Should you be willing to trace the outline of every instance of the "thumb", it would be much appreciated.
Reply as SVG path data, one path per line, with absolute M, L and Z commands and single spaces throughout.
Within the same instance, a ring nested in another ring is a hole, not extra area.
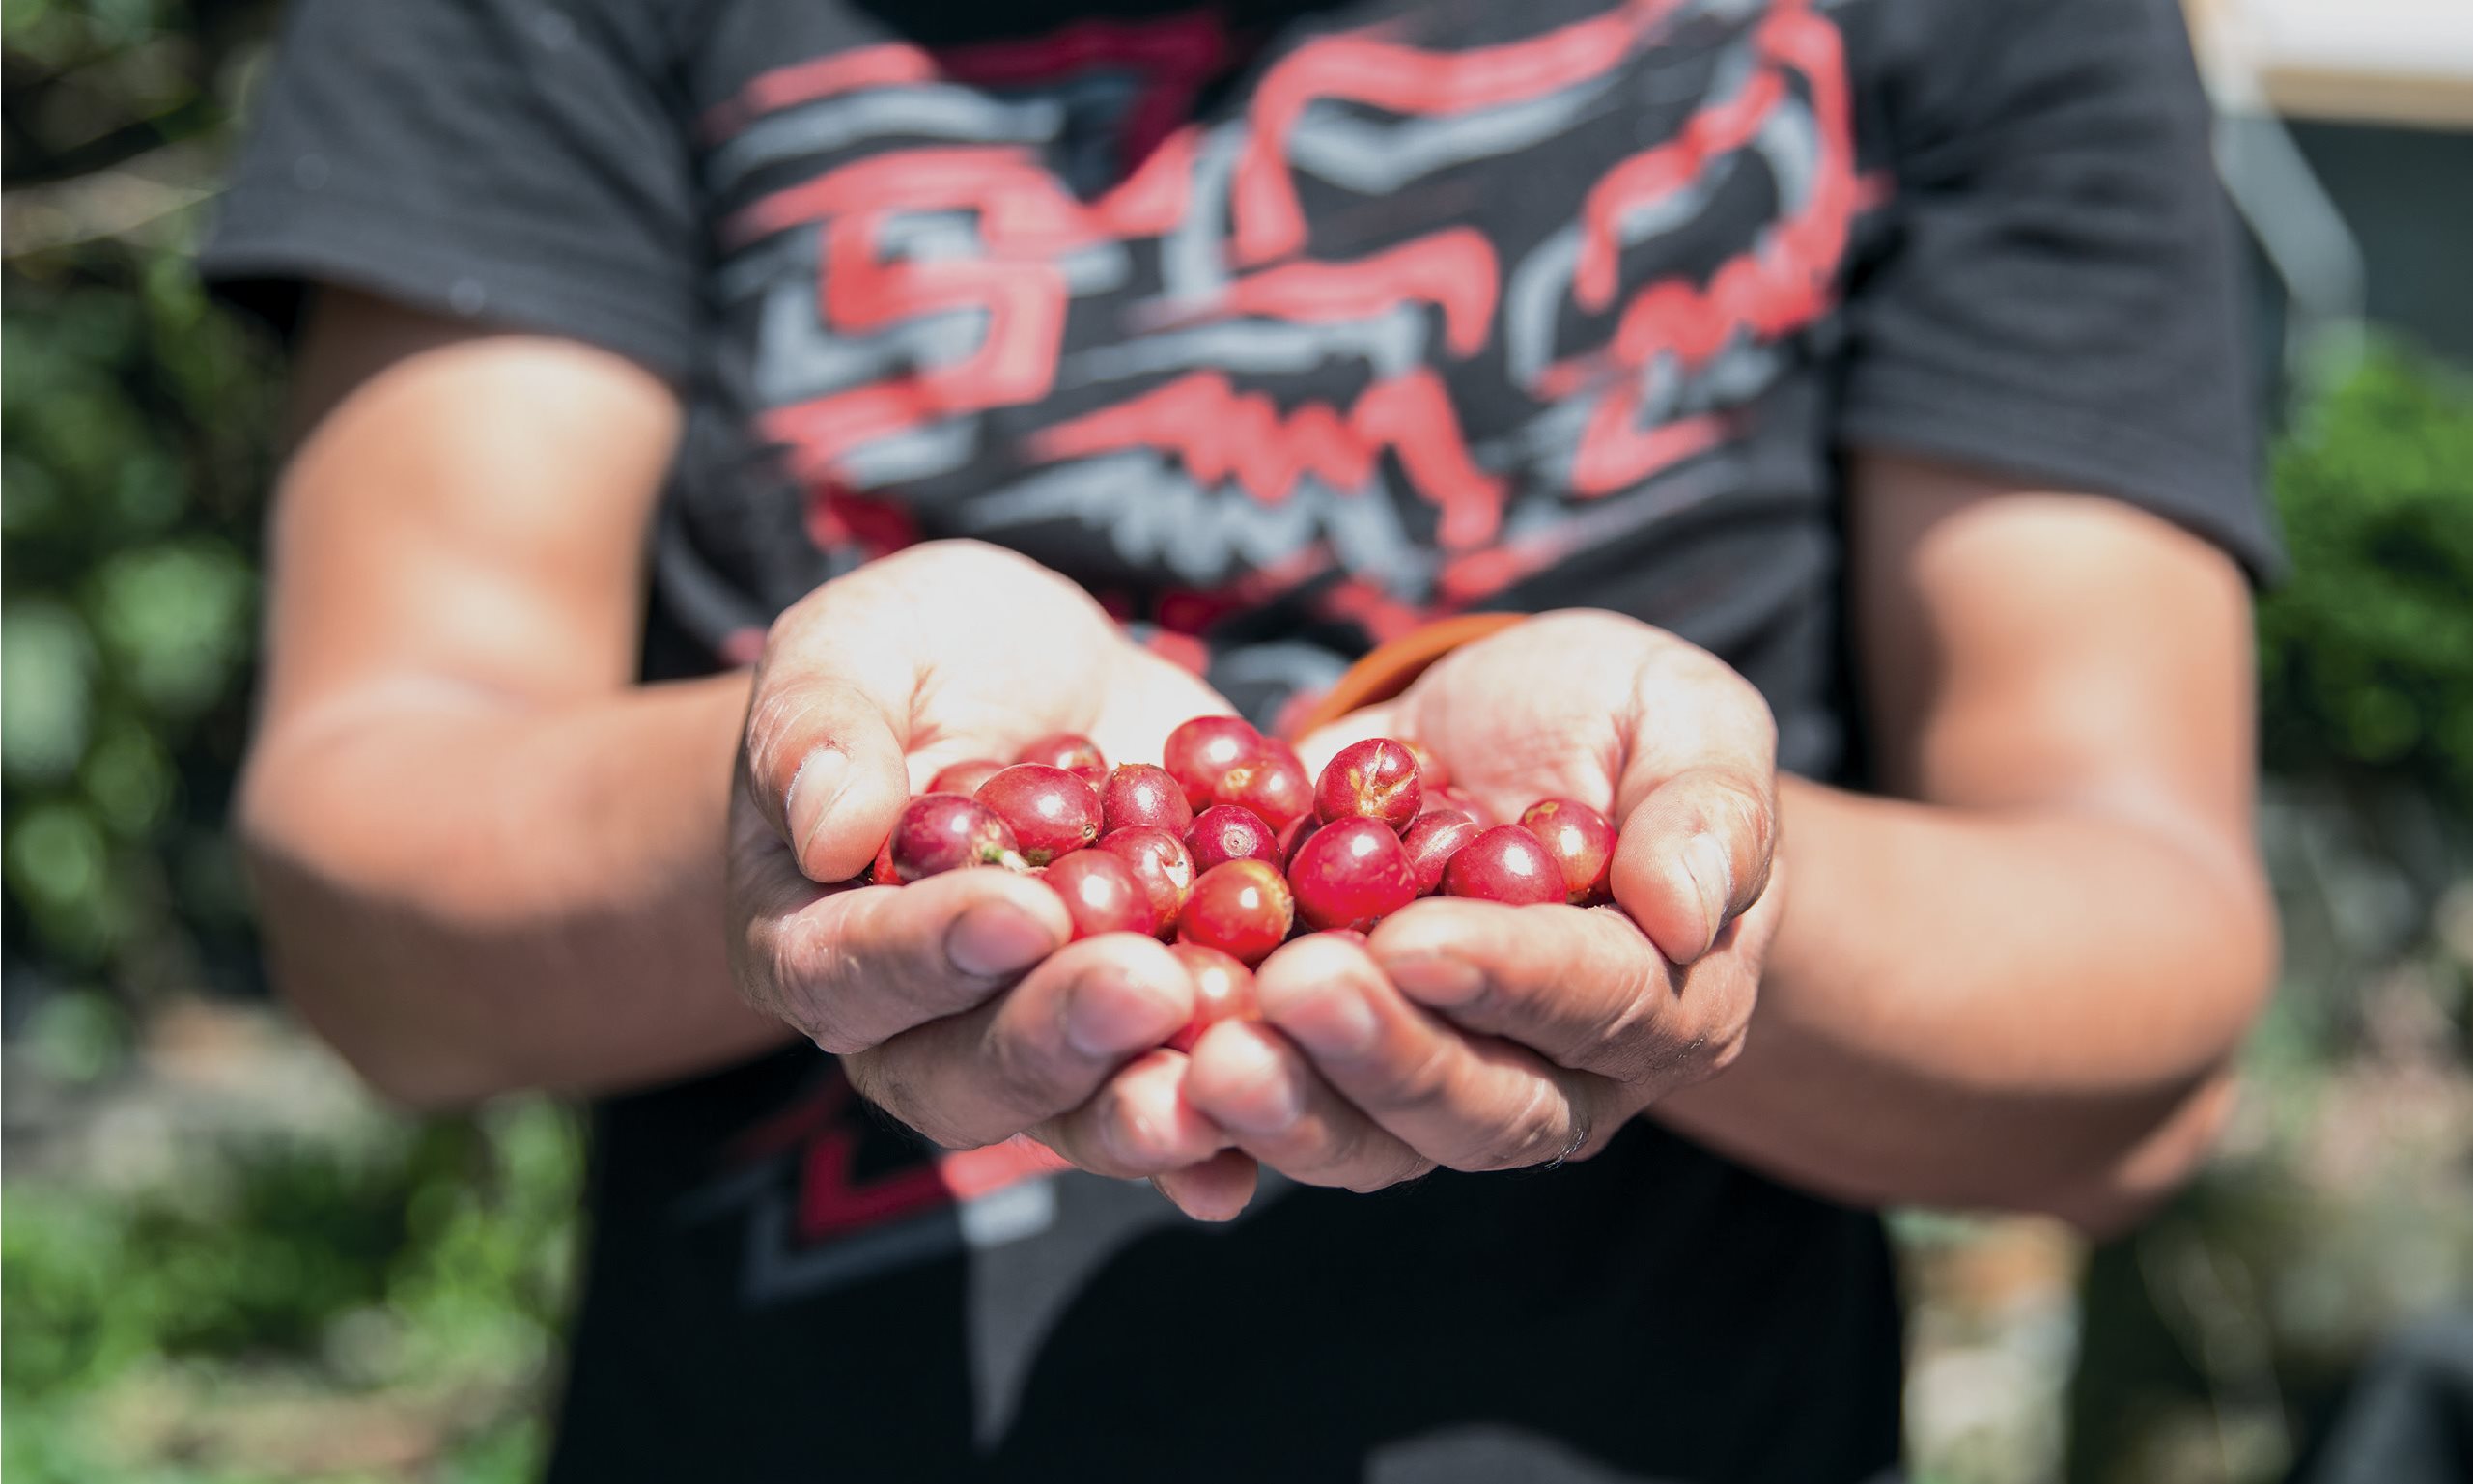
M 1756 903 L 1768 883 L 1776 833 L 1774 793 L 1746 772 L 1706 766 L 1679 772 L 1655 785 L 1619 822 L 1618 840 L 1610 879 L 1614 897 L 1671 963 L 1689 964 L 1710 951 L 1728 923 Z
M 909 695 L 885 695 L 885 677 L 863 677 L 846 672 L 829 658 L 785 662 L 770 656 L 757 677 L 745 736 L 743 773 L 751 801 L 793 854 L 801 873 L 817 882 L 831 883 L 854 879 L 871 862 L 911 796 L 905 756 Z

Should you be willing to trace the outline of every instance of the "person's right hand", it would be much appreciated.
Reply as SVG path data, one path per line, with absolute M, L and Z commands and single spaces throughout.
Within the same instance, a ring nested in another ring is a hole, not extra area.
M 906 549 L 817 589 L 775 621 L 757 671 L 739 766 L 729 860 L 732 966 L 744 995 L 839 1057 L 856 1090 L 945 1147 L 977 1147 L 1026 1134 L 1085 1170 L 1120 1178 L 1149 1177 L 1190 1215 L 1224 1219 L 1251 1198 L 1256 1167 L 1181 1097 L 1185 1057 L 1161 1045 L 1189 1019 L 1194 987 L 1166 946 L 1139 935 L 1110 934 L 1073 943 L 1062 901 L 1033 878 L 990 868 L 951 872 L 899 887 L 857 884 L 913 794 L 946 764 L 975 757 L 1009 759 L 1029 740 L 1061 730 L 1088 734 L 1110 759 L 1157 760 L 1167 733 L 1185 718 L 1232 709 L 1193 675 L 1137 646 L 1074 584 L 1020 556 L 974 543 L 938 543 Z

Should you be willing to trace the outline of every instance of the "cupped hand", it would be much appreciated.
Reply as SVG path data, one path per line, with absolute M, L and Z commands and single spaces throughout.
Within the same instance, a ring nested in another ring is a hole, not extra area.
M 1775 724 L 1758 692 L 1717 658 L 1666 632 L 1614 614 L 1577 611 L 1544 615 L 1450 654 L 1394 701 L 1355 714 L 1300 744 L 1310 767 L 1363 735 L 1409 737 L 1428 747 L 1499 821 L 1546 797 L 1573 798 L 1606 811 L 1619 830 L 1610 907 L 1523 906 L 1447 898 L 1419 901 L 1379 925 L 1364 944 L 1320 934 L 1287 944 L 1259 967 L 1261 1022 L 1217 1025 L 1194 1046 L 1185 1080 L 1189 1103 L 1263 1162 L 1307 1183 L 1374 1190 L 1442 1166 L 1475 1171 L 1549 1164 L 1592 1154 L 1658 1097 L 1714 1075 L 1740 1050 L 1782 901 L 1772 863 L 1776 831 Z
M 1026 1134 L 1085 1170 L 1122 1178 L 1152 1177 L 1186 1211 L 1204 1218 L 1232 1216 L 1252 1192 L 1255 1166 L 1180 1095 L 1187 1058 L 1162 1047 L 1193 1010 L 1192 979 L 1160 942 L 1116 933 L 1074 942 L 1063 904 L 1035 879 L 994 868 L 951 872 L 899 887 L 856 884 L 914 791 L 947 764 L 980 756 L 1003 761 L 1041 734 L 1082 732 L 1113 759 L 1157 759 L 1167 732 L 1189 717 L 1231 709 L 1196 678 L 1129 642 L 1090 599 L 1069 581 L 1015 554 L 970 542 L 913 547 L 817 589 L 773 624 L 757 673 L 741 754 L 730 841 L 729 938 L 735 976 L 745 996 L 838 1056 L 858 1092 L 941 1145 L 970 1148 Z

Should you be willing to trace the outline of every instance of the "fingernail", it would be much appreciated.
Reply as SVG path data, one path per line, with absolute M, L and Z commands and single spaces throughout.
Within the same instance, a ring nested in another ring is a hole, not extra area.
M 1727 908 L 1732 894 L 1732 871 L 1730 857 L 1720 840 L 1712 834 L 1695 835 L 1687 844 L 1684 853 L 1685 867 L 1703 904 L 1707 942 L 1712 942 L 1723 926 Z
M 945 946 L 949 962 L 963 974 L 989 979 L 1017 972 L 1039 961 L 1058 945 L 1052 931 L 1010 904 L 983 903 L 965 910 L 948 931 Z
M 791 846 L 802 863 L 807 848 L 829 817 L 849 775 L 849 760 L 842 751 L 824 745 L 807 752 L 795 773 L 783 800 Z
M 1157 998 L 1133 982 L 1115 974 L 1104 974 L 1077 985 L 1069 994 L 1064 1011 L 1064 1037 L 1080 1055 L 1094 1060 L 1112 1060 L 1137 1050 L 1156 1045 L 1174 1030 Z
M 1337 1061 L 1355 1060 L 1371 1051 L 1379 1032 L 1374 1014 L 1360 993 L 1342 989 L 1313 995 L 1279 1022 L 1279 1027 L 1316 1058 Z
M 1484 988 L 1484 976 L 1468 962 L 1447 953 L 1419 952 L 1382 961 L 1383 969 L 1394 985 L 1410 996 L 1428 1005 L 1463 1005 L 1476 998 Z

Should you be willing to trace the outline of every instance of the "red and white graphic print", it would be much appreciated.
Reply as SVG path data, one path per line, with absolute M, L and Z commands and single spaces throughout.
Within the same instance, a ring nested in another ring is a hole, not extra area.
M 1631 0 L 1497 44 L 1428 49 L 1414 38 L 1416 15 L 1251 51 L 1213 11 L 1076 23 L 1045 36 L 936 50 L 897 41 L 765 72 L 708 117 L 709 174 L 740 202 L 724 229 L 722 280 L 751 319 L 758 422 L 805 493 L 811 539 L 846 558 L 935 535 L 975 535 L 1020 546 L 1070 572 L 1088 554 L 1136 617 L 1193 632 L 1196 618 L 1283 599 L 1374 638 L 1479 601 L 1589 545 L 1633 534 L 1674 507 L 1656 495 L 1659 477 L 1722 449 L 1834 300 L 1859 191 L 1841 35 L 1818 0 Z

